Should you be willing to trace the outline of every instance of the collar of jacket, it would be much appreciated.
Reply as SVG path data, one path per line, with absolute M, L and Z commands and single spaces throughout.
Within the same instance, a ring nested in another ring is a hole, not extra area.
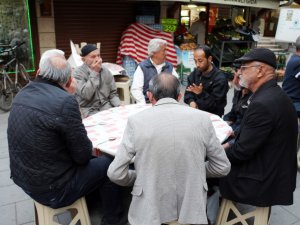
M 55 86 L 65 91 L 65 89 L 57 83 L 52 81 L 48 79 L 43 78 L 42 76 L 38 75 L 34 80 L 34 82 L 43 83 Z
M 270 80 L 265 83 L 260 87 L 258 89 L 254 94 L 253 92 L 253 95 L 248 99 L 249 103 L 250 104 L 253 100 L 257 94 L 258 95 L 260 92 L 264 92 L 263 91 L 268 89 L 268 88 L 277 86 L 277 83 L 275 79 L 272 79 Z
M 213 74 L 217 72 L 217 68 L 213 65 L 211 66 L 213 66 L 212 70 L 208 73 L 207 74 L 203 74 L 203 72 L 197 69 L 198 73 L 198 77 L 199 76 L 205 79 L 210 79 L 211 78 Z
M 167 97 L 168 98 L 163 98 L 156 102 L 157 103 L 153 106 L 157 106 L 167 104 L 178 104 L 178 103 L 175 99 Z
M 154 67 L 159 66 L 162 64 L 158 65 L 155 65 L 151 58 L 150 57 L 146 60 L 145 67 Z M 166 62 L 162 63 L 164 64 L 162 68 L 164 68 L 166 66 Z

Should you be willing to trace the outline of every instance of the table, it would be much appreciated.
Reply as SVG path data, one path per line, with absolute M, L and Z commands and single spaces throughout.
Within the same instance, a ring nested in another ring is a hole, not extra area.
M 109 154 L 113 156 L 115 155 L 122 140 L 123 134 L 127 123 L 128 117 L 142 111 L 152 107 L 150 104 L 144 105 L 133 104 L 113 108 L 103 111 L 102 111 L 87 118 L 83 119 L 83 123 L 85 126 L 89 139 L 93 142 L 93 147 L 99 149 L 103 152 Z M 210 113 L 210 118 L 212 122 L 216 132 L 218 139 L 222 142 L 228 138 L 232 132 L 232 128 L 224 121 L 218 116 Z

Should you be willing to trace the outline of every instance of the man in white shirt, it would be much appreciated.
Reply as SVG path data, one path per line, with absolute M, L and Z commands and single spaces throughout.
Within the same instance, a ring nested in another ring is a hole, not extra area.
M 193 23 L 189 31 L 192 35 L 197 36 L 197 43 L 198 45 L 202 44 L 201 45 L 205 44 L 205 40 L 206 24 L 206 20 L 207 16 L 206 12 L 202 11 L 199 14 L 199 19 Z
M 138 104 L 145 104 L 149 101 L 146 95 L 146 93 L 149 87 L 149 82 L 151 78 L 162 72 L 170 73 L 178 78 L 178 75 L 173 66 L 170 62 L 166 61 L 166 56 L 167 42 L 162 39 L 155 38 L 150 41 L 148 45 L 148 53 L 149 57 L 145 60 L 140 63 L 137 68 L 134 74 L 133 82 L 131 88 L 131 93 L 134 98 Z

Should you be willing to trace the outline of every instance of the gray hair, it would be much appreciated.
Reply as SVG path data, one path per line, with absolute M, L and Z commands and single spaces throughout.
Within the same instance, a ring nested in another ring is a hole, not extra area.
M 174 75 L 167 73 L 160 73 L 159 75 L 155 76 L 150 80 L 149 85 L 149 90 L 153 95 L 154 99 L 157 101 L 163 98 L 172 98 L 176 100 L 177 100 L 180 93 L 180 86 L 181 86 L 179 81 Z
M 52 50 L 48 50 L 42 54 L 39 65 L 40 73 L 39 71 L 39 76 L 40 76 L 48 80 L 50 80 L 61 85 L 62 85 L 66 84 L 69 79 L 71 75 L 72 70 L 70 65 L 65 58 L 64 53 L 63 51 L 56 49 L 50 49 Z
M 149 42 L 148 47 L 148 55 L 151 57 L 154 53 L 159 51 L 162 45 L 167 45 L 167 41 L 162 39 L 156 38 L 155 39 L 151 39 Z

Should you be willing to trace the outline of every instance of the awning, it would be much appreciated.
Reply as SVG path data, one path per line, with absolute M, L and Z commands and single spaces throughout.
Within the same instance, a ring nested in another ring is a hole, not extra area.
M 237 6 L 255 7 L 259 8 L 278 9 L 280 1 L 264 0 L 203 0 L 194 0 L 190 2 L 199 2 L 203 3 L 203 2 L 207 3 L 216 4 L 223 4 Z
M 278 0 L 132 0 L 135 1 L 155 1 L 174 2 L 178 2 L 201 3 L 220 4 L 231 5 L 236 6 L 255 7 L 259 8 L 278 9 L 279 7 L 279 5 L 280 1 Z M 296 0 L 299 1 L 300 1 L 300 0 Z

